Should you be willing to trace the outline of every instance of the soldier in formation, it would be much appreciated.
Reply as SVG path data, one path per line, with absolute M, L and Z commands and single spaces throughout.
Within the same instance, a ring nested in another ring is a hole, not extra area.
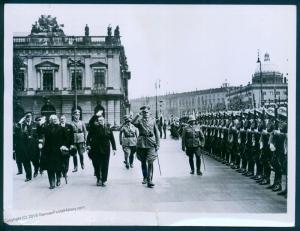
M 246 110 L 239 112 L 235 111 L 229 112 L 209 113 L 200 115 L 198 119 L 202 125 L 202 129 L 206 141 L 204 147 L 206 153 L 224 164 L 228 165 L 233 169 L 245 176 L 255 180 L 258 184 L 267 186 L 267 188 L 272 190 L 280 195 L 287 196 L 287 186 L 282 187 L 282 176 L 287 174 L 287 107 L 271 108 L 258 108 L 250 110 Z M 271 170 L 276 173 L 271 185 Z

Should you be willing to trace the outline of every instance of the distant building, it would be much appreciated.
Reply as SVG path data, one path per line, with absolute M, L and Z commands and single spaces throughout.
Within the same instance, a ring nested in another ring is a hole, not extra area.
M 62 29 L 62 25 L 58 25 L 55 18 L 42 15 L 39 19 L 32 27 L 31 33 L 27 36 L 13 36 L 13 51 L 22 61 L 18 75 L 14 77 L 14 81 L 18 82 L 14 105 L 15 119 L 19 118 L 23 111 L 32 111 L 34 116 L 55 113 L 59 115 L 64 114 L 70 121 L 72 112 L 75 108 L 75 85 L 77 94 L 77 107 L 81 112 L 82 118 L 86 123 L 90 118 L 95 110 L 102 109 L 108 123 L 112 125 L 119 125 L 123 116 L 127 111 L 129 107 L 128 94 L 128 81 L 130 78 L 126 57 L 123 45 L 121 44 L 119 26 L 116 27 L 113 35 L 110 26 L 107 29 L 107 35 L 103 36 L 90 36 L 88 25 L 84 29 L 84 36 L 66 36 Z
M 261 63 L 261 70 L 258 62 L 257 67 L 252 77 L 252 82 L 245 86 L 241 86 L 235 89 L 230 91 L 227 95 L 229 105 L 227 106 L 231 109 L 240 110 L 238 109 L 259 107 L 263 105 L 266 106 L 274 104 L 286 104 L 288 97 L 288 88 L 287 79 L 279 70 L 276 64 L 271 63 L 269 54 L 267 52 L 264 56 L 264 59 Z
M 164 117 L 169 118 L 172 116 L 176 117 L 180 117 L 204 112 L 208 112 L 226 109 L 227 102 L 226 101 L 226 94 L 231 90 L 236 89 L 233 87 L 229 87 L 228 84 L 223 84 L 223 86 L 219 88 L 208 89 L 204 90 L 199 90 L 188 92 L 170 94 L 162 95 L 158 96 L 158 114 L 160 117 L 161 113 Z M 139 111 L 140 106 L 146 104 L 150 106 L 152 115 L 155 116 L 156 114 L 156 97 L 154 96 L 152 97 L 146 97 L 138 98 L 130 100 L 131 110 L 134 113 L 140 112 Z

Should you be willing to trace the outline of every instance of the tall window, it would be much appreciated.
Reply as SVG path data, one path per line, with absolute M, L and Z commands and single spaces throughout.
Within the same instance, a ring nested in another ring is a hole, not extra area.
M 24 90 L 25 74 L 24 70 L 20 70 L 20 72 L 18 74 L 18 78 L 15 79 L 16 83 L 16 89 L 20 91 L 23 91 Z
M 94 85 L 95 89 L 100 89 L 105 87 L 105 70 L 103 69 L 94 69 Z
M 77 90 L 81 90 L 82 88 L 82 70 L 76 70 L 76 80 Z M 75 70 L 71 70 L 71 84 L 72 90 L 75 90 Z
M 53 71 L 51 70 L 44 70 L 43 73 L 43 90 L 47 90 L 52 91 L 53 89 Z

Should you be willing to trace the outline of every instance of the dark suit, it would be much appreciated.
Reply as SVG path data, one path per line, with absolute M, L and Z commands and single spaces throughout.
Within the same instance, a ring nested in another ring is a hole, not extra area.
M 99 125 L 97 126 L 93 126 L 91 127 L 87 137 L 87 145 L 91 147 L 91 149 L 89 152 L 89 156 L 92 160 L 95 172 L 96 178 L 97 176 L 97 181 L 101 180 L 102 182 L 106 182 L 107 180 L 108 171 L 110 154 L 110 144 L 112 145 L 112 149 L 116 151 L 116 146 L 115 141 L 112 130 L 109 127 L 105 126 Z
M 67 142 L 66 133 L 65 129 L 63 128 L 58 124 L 52 124 L 50 125 L 45 127 L 44 130 L 44 135 L 45 143 L 44 147 L 45 161 L 45 168 L 48 172 L 48 176 L 50 184 L 51 185 L 53 185 L 55 181 L 55 174 L 58 182 L 60 180 L 63 164 L 63 157 L 60 149 L 62 145 L 67 146 Z
M 73 126 L 70 124 L 67 123 L 63 126 L 61 125 L 64 130 L 65 130 L 66 142 L 66 146 L 69 150 L 70 148 L 70 146 L 73 145 L 74 141 L 74 135 Z M 66 176 L 68 172 L 69 168 L 69 162 L 70 156 L 68 151 L 68 154 L 63 155 L 63 165 L 62 172 L 63 176 Z

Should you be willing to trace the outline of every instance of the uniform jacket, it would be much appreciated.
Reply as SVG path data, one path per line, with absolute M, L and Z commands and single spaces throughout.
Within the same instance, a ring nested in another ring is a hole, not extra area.
M 119 134 L 119 138 L 121 145 L 126 146 L 136 146 L 137 142 L 137 131 L 135 127 L 130 123 L 128 124 L 123 125 L 121 129 Z
M 182 140 L 182 148 L 185 149 L 185 147 L 188 148 L 192 148 L 197 147 L 204 146 L 205 140 L 203 133 L 200 127 L 198 126 L 194 126 L 188 125 L 190 126 L 185 127 L 183 131 Z
M 85 125 L 82 121 L 78 120 L 80 121 L 74 122 L 76 121 L 72 121 L 71 126 L 72 124 L 74 135 L 74 143 L 82 143 L 86 141 L 87 135 L 87 131 Z
M 143 118 L 141 118 L 132 122 L 134 126 L 138 128 L 139 132 L 139 135 L 137 139 L 137 148 L 154 148 L 159 147 L 160 144 L 159 131 L 157 126 L 155 120 L 150 118 L 147 120 Z
M 20 136 L 20 143 L 19 143 L 22 149 L 23 149 L 22 152 L 23 153 L 22 157 L 24 161 L 29 160 L 37 160 L 38 158 L 38 136 L 37 129 L 36 125 L 32 122 L 29 124 L 26 123 L 26 122 L 22 122 L 24 123 L 19 124 L 18 132 Z

